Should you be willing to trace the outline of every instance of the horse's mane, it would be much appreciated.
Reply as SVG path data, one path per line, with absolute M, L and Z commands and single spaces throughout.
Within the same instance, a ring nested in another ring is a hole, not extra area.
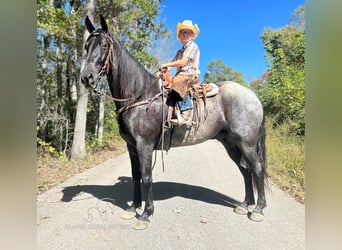
M 138 59 L 131 54 L 124 45 L 113 36 L 112 35 L 114 43 L 114 69 L 113 73 L 114 81 L 117 80 L 120 86 L 119 87 L 120 94 L 125 98 L 132 97 L 137 97 L 144 94 L 149 88 L 151 84 L 155 79 L 156 77 L 149 72 L 138 60 Z

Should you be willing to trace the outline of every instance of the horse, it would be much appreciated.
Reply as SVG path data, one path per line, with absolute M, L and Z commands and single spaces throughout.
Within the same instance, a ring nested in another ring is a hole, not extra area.
M 96 90 L 102 76 L 106 76 L 111 97 L 115 101 L 120 134 L 126 142 L 131 164 L 133 188 L 133 204 L 123 213 L 122 218 L 126 219 L 137 218 L 135 229 L 146 229 L 150 222 L 149 218 L 154 212 L 152 185 L 152 156 L 154 150 L 164 150 L 161 146 L 161 139 L 164 131 L 163 127 L 168 108 L 163 97 L 162 87 L 158 76 L 150 72 L 108 31 L 108 27 L 104 17 L 100 15 L 100 27 L 95 28 L 87 15 L 84 22 L 89 34 L 85 44 L 86 55 L 84 67 L 81 71 L 81 81 L 89 90 Z M 244 179 L 245 193 L 244 200 L 234 208 L 234 212 L 247 216 L 251 221 L 261 222 L 264 218 L 263 210 L 266 206 L 265 189 L 267 182 L 264 116 L 263 107 L 257 95 L 250 89 L 232 81 L 216 82 L 219 87 L 218 95 L 206 99 L 207 118 L 201 120 L 199 126 L 174 126 L 170 143 L 172 147 L 186 146 L 201 143 L 207 140 L 215 139 L 222 143 L 228 154 L 238 167 Z M 136 209 L 142 207 L 142 191 L 145 198 L 145 204 L 142 214 L 137 213 Z M 255 206 L 254 189 L 257 190 L 258 199 Z

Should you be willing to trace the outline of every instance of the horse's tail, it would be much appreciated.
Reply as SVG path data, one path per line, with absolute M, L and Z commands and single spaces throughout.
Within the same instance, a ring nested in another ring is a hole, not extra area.
M 268 175 L 266 170 L 267 166 L 266 157 L 266 150 L 265 139 L 266 135 L 265 124 L 265 116 L 263 115 L 262 123 L 261 124 L 259 130 L 257 148 L 257 152 L 259 160 L 261 165 L 264 182 L 266 185 L 268 182 Z

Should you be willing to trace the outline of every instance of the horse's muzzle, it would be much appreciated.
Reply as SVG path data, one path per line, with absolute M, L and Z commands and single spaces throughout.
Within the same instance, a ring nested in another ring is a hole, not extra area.
M 81 81 L 88 89 L 88 87 L 92 88 L 96 87 L 96 78 L 94 78 L 93 74 L 89 73 L 87 74 L 81 76 Z
M 96 69 L 94 69 L 94 66 L 88 65 L 82 70 L 81 75 L 81 81 L 85 86 L 87 88 L 92 88 L 92 89 L 96 88 L 96 87 L 98 83 L 98 74 Z

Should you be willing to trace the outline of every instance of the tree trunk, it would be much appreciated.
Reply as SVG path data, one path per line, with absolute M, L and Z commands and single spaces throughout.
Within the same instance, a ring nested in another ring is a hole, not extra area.
M 74 54 L 72 58 L 72 64 L 73 66 L 71 68 L 71 79 L 70 86 L 71 100 L 76 101 L 77 99 L 77 90 L 76 86 L 77 80 L 78 79 L 76 70 L 77 66 L 76 67 L 78 58 L 77 53 L 77 48 L 75 47 L 73 51 Z M 75 32 L 75 38 L 76 36 L 76 30 Z
M 99 111 L 98 128 L 98 133 L 97 135 L 99 143 L 101 143 L 103 142 L 104 126 L 104 114 L 105 108 L 104 106 L 105 98 L 104 96 L 100 96 Z
M 88 94 L 88 90 L 82 85 L 84 84 L 80 84 L 80 91 L 78 99 L 76 117 L 72 147 L 71 158 L 74 159 L 81 159 L 85 157 L 86 155 L 85 139 L 86 125 L 87 112 Z
M 57 97 L 60 99 L 62 99 L 62 88 L 63 90 L 62 81 L 62 68 L 63 70 L 62 63 L 63 65 L 62 56 L 62 44 L 60 40 L 58 38 L 57 43 L 56 53 L 57 61 L 57 68 L 56 72 L 57 80 Z
M 76 118 L 74 132 L 74 136 L 72 146 L 71 159 L 83 159 L 86 155 L 85 139 L 86 129 L 87 107 L 88 99 L 88 91 L 81 82 L 80 85 L 80 90 L 78 98 Z M 94 0 L 87 0 L 87 14 L 91 20 L 93 20 L 94 4 Z M 86 58 L 85 50 L 83 50 L 82 57 L 81 72 L 84 67 L 85 63 L 85 56 Z M 88 31 L 85 29 L 83 40 L 84 44 L 89 35 Z
M 77 66 L 78 54 L 77 50 L 77 46 L 75 45 L 73 49 L 73 54 L 71 57 L 72 67 L 71 65 L 70 85 L 68 86 L 69 88 L 71 100 L 76 101 L 77 101 L 77 89 L 76 85 L 77 81 L 77 71 L 76 73 Z M 73 22 L 71 28 L 72 35 L 74 40 L 77 41 L 77 37 L 76 26 Z M 71 8 L 70 13 L 70 15 L 74 15 L 76 12 L 75 13 L 74 1 L 70 1 Z

